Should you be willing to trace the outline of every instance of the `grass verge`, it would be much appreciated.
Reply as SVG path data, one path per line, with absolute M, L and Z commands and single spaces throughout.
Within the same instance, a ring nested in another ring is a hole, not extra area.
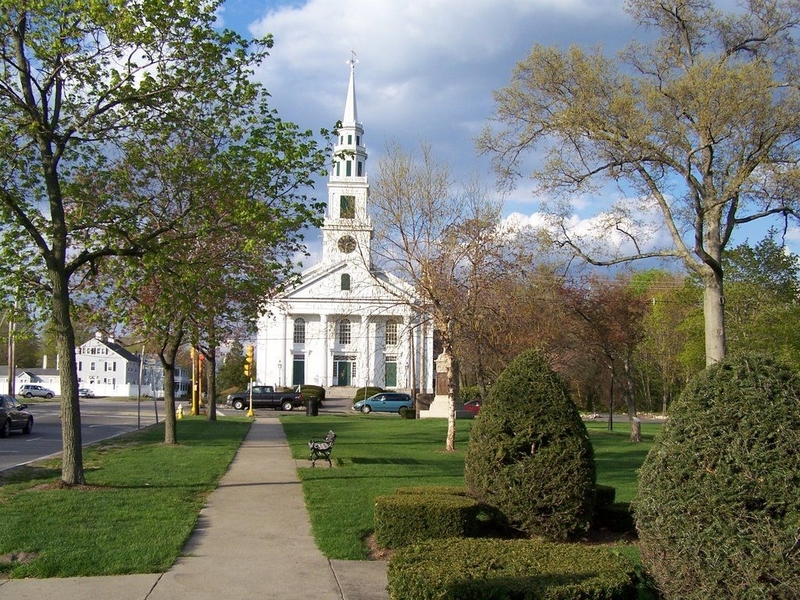
M 338 435 L 332 456 L 337 468 L 331 468 L 318 460 L 316 468 L 299 466 L 299 472 L 315 538 L 324 555 L 334 559 L 363 560 L 369 558 L 370 549 L 366 540 L 373 530 L 374 499 L 378 496 L 392 493 L 397 487 L 439 485 L 464 485 L 464 457 L 472 421 L 458 421 L 455 452 L 444 452 L 447 423 L 441 419 L 410 420 L 378 415 L 321 415 L 315 418 L 293 415 L 280 417 L 295 459 L 308 458 L 307 441 L 312 438 L 322 439 L 330 428 Z M 595 451 L 598 483 L 616 486 L 618 502 L 629 502 L 635 497 L 637 472 L 660 425 L 643 425 L 643 444 L 630 444 L 627 426 L 619 425 L 617 431 L 607 432 L 605 423 L 587 423 Z M 638 560 L 636 547 L 621 549 L 626 554 Z
M 163 445 L 164 432 L 162 424 L 84 448 L 84 466 L 87 485 L 67 488 L 60 485 L 61 460 L 46 461 L 4 473 L 0 496 L 3 526 L 0 530 L 0 573 L 8 577 L 65 577 L 164 572 L 174 563 L 191 533 L 204 502 L 226 471 L 250 426 L 249 421 L 241 418 L 211 422 L 199 417 L 180 420 L 178 424 L 178 446 Z

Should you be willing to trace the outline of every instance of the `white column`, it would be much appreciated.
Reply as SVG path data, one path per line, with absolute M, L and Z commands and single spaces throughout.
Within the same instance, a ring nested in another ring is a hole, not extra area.
M 332 385 L 330 370 L 331 366 L 330 353 L 330 333 L 328 325 L 328 314 L 320 314 L 320 320 L 322 347 L 321 356 L 316 357 L 320 366 L 318 371 L 321 375 L 321 381 L 317 382 L 320 386 L 328 387 Z

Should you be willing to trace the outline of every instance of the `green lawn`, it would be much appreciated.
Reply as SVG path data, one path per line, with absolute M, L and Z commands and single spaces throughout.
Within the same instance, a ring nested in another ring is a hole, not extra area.
M 163 446 L 163 424 L 83 449 L 87 487 L 67 489 L 60 487 L 60 461 L 52 460 L 4 473 L 0 486 L 0 508 L 4 517 L 0 535 L 0 572 L 10 577 L 65 577 L 166 571 L 179 556 L 208 494 L 215 488 L 249 429 L 249 419 L 231 418 L 210 422 L 197 416 L 178 421 L 179 446 Z M 369 555 L 365 539 L 372 532 L 374 497 L 393 492 L 398 486 L 463 485 L 463 461 L 472 421 L 458 421 L 456 452 L 444 452 L 446 423 L 441 419 L 407 420 L 395 416 L 363 415 L 286 415 L 281 418 L 295 458 L 301 459 L 300 474 L 315 536 L 321 549 L 329 558 L 364 559 Z M 588 423 L 598 466 L 598 482 L 617 487 L 617 501 L 630 501 L 635 493 L 636 472 L 659 426 L 643 426 L 646 442 L 640 445 L 629 444 L 627 428 L 621 424 L 613 434 L 605 431 L 605 423 Z M 320 461 L 313 470 L 307 462 L 309 437 L 322 438 L 332 428 L 338 435 L 333 455 L 336 469 Z
M 63 577 L 158 572 L 166 571 L 179 555 L 194 527 L 198 515 L 209 493 L 215 489 L 249 428 L 249 422 L 242 418 L 211 422 L 199 417 L 178 421 L 178 446 L 165 446 L 163 424 L 85 448 L 84 459 L 87 486 L 67 489 L 60 486 L 60 460 L 53 460 L 5 473 L 0 493 L 3 526 L 0 530 L 0 571 L 10 577 Z
M 365 540 L 373 528 L 373 505 L 376 496 L 387 494 L 402 486 L 443 485 L 464 485 L 463 462 L 472 421 L 458 421 L 455 453 L 444 452 L 446 421 L 439 419 L 407 420 L 392 416 L 336 415 L 322 415 L 312 418 L 292 414 L 281 418 L 294 457 L 300 459 L 308 458 L 307 440 L 313 437 L 322 438 L 329 429 L 336 431 L 337 439 L 333 453 L 337 468 L 329 469 L 326 463 L 317 462 L 318 467 L 299 469 L 314 534 L 319 546 L 329 558 L 360 560 L 367 558 L 368 550 Z M 627 425 L 617 425 L 615 432 L 607 432 L 605 423 L 589 423 L 588 427 L 595 450 L 598 473 L 598 483 L 616 486 L 618 502 L 633 500 L 636 489 L 636 472 L 652 442 L 653 435 L 660 425 L 643 426 L 645 442 L 637 445 L 629 443 Z

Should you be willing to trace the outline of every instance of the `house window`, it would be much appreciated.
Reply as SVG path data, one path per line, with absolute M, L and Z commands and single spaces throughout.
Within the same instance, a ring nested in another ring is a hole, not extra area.
M 349 161 L 349 159 L 346 163 L 346 176 L 352 176 L 352 161 Z
M 349 134 L 347 137 L 347 143 L 348 145 L 352 145 L 352 134 Z
M 91 362 L 90 365 L 90 370 L 92 371 L 96 370 L 96 364 L 95 362 Z
M 340 198 L 340 218 L 347 219 L 355 219 L 355 196 L 343 195 Z
M 351 322 L 347 319 L 342 319 L 338 324 L 337 340 L 339 344 L 346 345 L 351 343 Z
M 294 329 L 293 342 L 296 344 L 304 344 L 306 341 L 306 324 L 304 319 L 299 318 L 294 321 Z
M 344 291 L 349 291 L 350 289 L 350 275 L 348 274 L 342 274 L 341 277 L 341 290 Z
M 389 321 L 386 323 L 385 338 L 385 345 L 389 346 L 393 346 L 397 345 L 398 335 L 398 323 L 395 321 Z

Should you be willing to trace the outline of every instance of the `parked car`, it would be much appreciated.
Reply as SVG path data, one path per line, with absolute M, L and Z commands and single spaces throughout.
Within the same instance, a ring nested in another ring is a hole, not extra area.
M 482 403 L 482 399 L 478 398 L 464 403 L 464 410 L 471 413 L 475 415 L 479 414 Z
M 252 404 L 254 408 L 258 408 L 263 407 L 278 410 L 290 411 L 296 408 L 303 406 L 304 402 L 299 387 L 293 391 L 277 392 L 272 386 L 260 385 L 253 385 Z M 250 390 L 244 390 L 227 396 L 226 403 L 237 410 L 244 410 L 249 408 L 250 404 Z
M 49 399 L 56 394 L 52 391 L 40 385 L 34 384 L 24 384 L 16 394 L 26 398 L 37 397 L 41 397 Z
M 402 408 L 412 409 L 412 399 L 410 395 L 406 393 L 385 392 L 381 392 L 370 397 L 353 404 L 352 409 L 367 414 L 373 411 L 378 412 L 394 412 L 399 413 Z
M 7 395 L 0 395 L 0 437 L 6 438 L 12 429 L 16 429 L 21 430 L 23 434 L 30 434 L 33 427 L 34 419 L 31 413 L 27 411 L 27 405 L 19 403 L 13 396 Z
M 91 398 L 95 396 L 92 390 L 88 388 L 79 388 L 78 393 L 79 397 L 84 398 Z

